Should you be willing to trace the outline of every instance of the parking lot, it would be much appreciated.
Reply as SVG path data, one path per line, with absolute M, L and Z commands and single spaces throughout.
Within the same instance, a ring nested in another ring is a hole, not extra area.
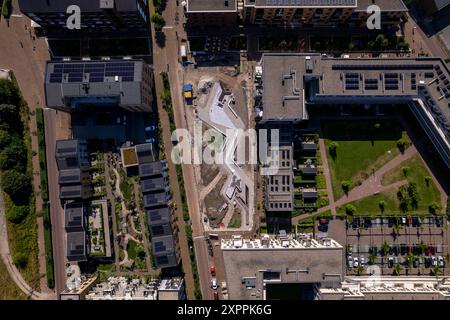
M 408 274 L 413 275 L 424 274 L 448 274 L 446 258 L 448 254 L 448 220 L 443 217 L 429 217 L 425 218 L 413 217 L 379 217 L 375 218 L 365 217 L 356 217 L 345 221 L 346 235 L 346 249 L 348 273 L 355 274 L 363 272 L 362 267 L 372 264 L 380 266 L 383 274 Z

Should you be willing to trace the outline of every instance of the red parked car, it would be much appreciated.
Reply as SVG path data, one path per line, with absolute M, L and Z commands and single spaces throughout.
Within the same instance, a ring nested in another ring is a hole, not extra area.
M 212 276 L 215 276 L 216 274 L 215 267 L 216 266 L 212 265 L 210 267 L 210 272 Z

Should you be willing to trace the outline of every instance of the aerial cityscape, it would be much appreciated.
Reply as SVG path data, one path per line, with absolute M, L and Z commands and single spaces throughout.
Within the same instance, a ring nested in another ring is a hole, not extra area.
M 322 300 L 450 300 L 450 0 L 0 0 L 0 300 L 167 300 L 178 301 L 209 300 L 235 301 Z M 186 305 L 178 314 L 210 315 L 211 309 L 188 310 Z M 260 313 L 268 315 L 269 309 L 258 309 Z

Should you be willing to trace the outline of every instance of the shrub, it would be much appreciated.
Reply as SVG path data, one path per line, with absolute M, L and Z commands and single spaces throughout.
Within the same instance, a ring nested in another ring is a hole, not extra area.
M 27 266 L 28 262 L 28 258 L 26 254 L 17 252 L 13 256 L 13 263 L 17 266 L 21 268 L 25 268 Z
M 386 205 L 386 201 L 382 200 L 378 202 L 380 203 L 378 204 L 381 211 L 382 212 L 384 212 Z
M 24 171 L 26 166 L 27 158 L 27 152 L 25 147 L 23 143 L 16 140 L 6 147 L 4 149 L 0 154 L 0 170 L 6 170 L 15 169 L 19 171 Z
M 407 142 L 405 139 L 401 139 L 397 141 L 397 146 L 400 152 L 402 153 L 404 152 L 406 148 L 408 143 Z
M 31 191 L 31 185 L 30 178 L 26 175 L 22 173 L 12 170 L 10 170 L 3 173 L 2 180 L 2 185 L 3 189 L 13 200 L 15 202 L 22 200 L 28 199 L 30 195 Z
M 432 177 L 430 176 L 426 176 L 424 177 L 426 185 L 429 186 L 432 180 Z
M 349 189 L 350 191 L 351 183 L 348 181 L 343 181 L 341 185 L 342 188 L 346 195 L 347 193 L 348 195 Z
M 403 168 L 402 166 L 402 171 L 404 176 L 407 177 L 410 170 L 410 167 L 408 166 L 404 166 Z
M 22 206 L 10 205 L 12 206 L 8 208 L 6 212 L 6 216 L 10 222 L 17 223 L 15 224 L 22 222 L 24 219 L 29 213 L 29 207 L 27 206 Z
M 335 159 L 337 156 L 337 150 L 338 146 L 339 146 L 337 142 L 331 142 L 329 146 L 329 151 L 332 158 Z
M 356 213 L 356 207 L 354 205 L 348 204 L 346 205 L 345 206 L 345 212 L 349 215 L 354 215 L 352 214 Z
M 431 214 L 435 214 L 438 213 L 441 207 L 440 204 L 434 201 L 435 202 L 432 202 L 429 206 L 429 211 Z
M 156 12 L 152 14 L 151 18 L 151 22 L 154 23 L 154 27 L 156 31 L 161 31 L 165 24 L 165 21 L 161 14 L 157 12 Z

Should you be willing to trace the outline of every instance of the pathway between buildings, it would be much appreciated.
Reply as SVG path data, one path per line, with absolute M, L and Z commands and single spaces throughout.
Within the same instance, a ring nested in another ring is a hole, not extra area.
M 383 166 L 367 179 L 359 186 L 351 190 L 347 195 L 342 197 L 336 201 L 334 201 L 331 185 L 331 177 L 328 168 L 329 168 L 326 156 L 325 146 L 321 144 L 320 146 L 324 167 L 324 172 L 327 182 L 327 191 L 330 197 L 330 203 L 328 206 L 321 208 L 316 212 L 310 214 L 297 216 L 292 219 L 292 225 L 296 224 L 301 220 L 319 213 L 331 210 L 334 217 L 336 214 L 336 209 L 348 203 L 367 197 L 376 193 L 383 192 L 392 188 L 397 188 L 408 183 L 408 181 L 404 180 L 385 186 L 383 186 L 381 182 L 385 173 L 398 166 L 403 162 L 413 157 L 418 152 L 414 146 L 409 147 L 404 153 L 399 155 L 387 163 Z M 322 138 L 320 142 L 323 142 Z M 328 173 L 328 178 L 326 173 Z

